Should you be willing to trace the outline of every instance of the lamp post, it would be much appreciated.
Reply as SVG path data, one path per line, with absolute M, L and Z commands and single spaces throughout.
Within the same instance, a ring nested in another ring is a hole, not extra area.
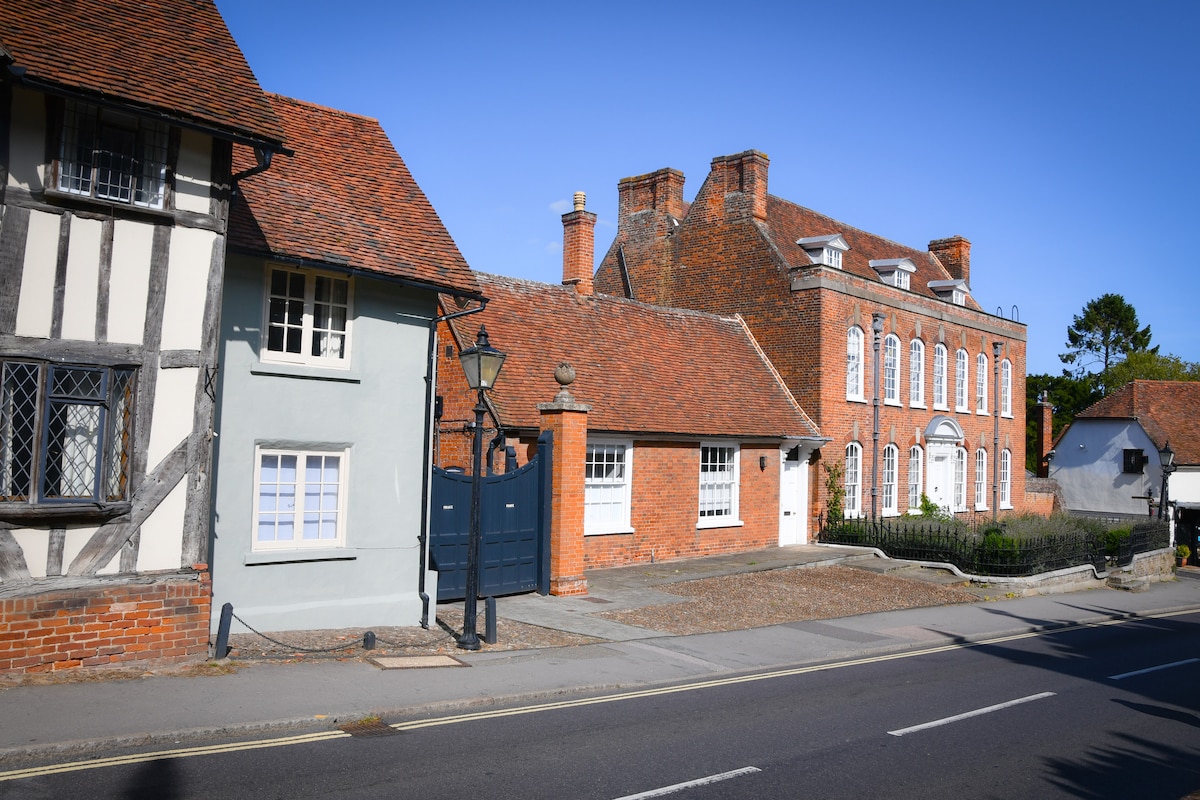
M 464 605 L 463 633 L 457 641 L 458 648 L 472 651 L 480 649 L 480 641 L 476 631 L 477 603 L 479 588 L 479 567 L 481 544 L 481 487 L 483 422 L 487 407 L 484 392 L 492 389 L 506 355 L 490 345 L 485 327 L 481 326 L 474 346 L 461 352 L 459 357 L 470 389 L 477 391 L 472 448 L 472 469 L 471 502 L 468 539 L 467 575 Z
M 1160 463 L 1162 474 L 1162 487 L 1160 495 L 1160 500 L 1158 517 L 1160 520 L 1164 518 L 1164 509 L 1168 504 L 1168 484 L 1169 476 L 1175 471 L 1174 460 L 1175 454 L 1167 441 L 1159 452 Z

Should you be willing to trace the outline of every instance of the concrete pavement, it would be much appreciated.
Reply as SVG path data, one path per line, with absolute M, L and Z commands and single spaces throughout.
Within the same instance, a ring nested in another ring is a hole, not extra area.
M 803 665 L 1173 610 L 1200 609 L 1200 571 L 1137 593 L 1106 589 L 952 606 L 913 609 L 712 634 L 673 637 L 587 618 L 587 612 L 679 599 L 653 589 L 661 583 L 735 571 L 801 565 L 860 555 L 819 548 L 781 548 L 693 563 L 673 563 L 600 571 L 588 575 L 592 599 L 526 596 L 501 600 L 500 617 L 604 636 L 605 643 L 543 650 L 460 653 L 461 666 L 418 669 L 383 669 L 364 662 L 259 663 L 225 674 L 147 677 L 129 680 L 12 687 L 0 691 L 0 769 L 28 761 L 68 758 L 134 745 L 171 746 L 219 738 L 246 738 L 265 733 L 321 730 L 370 715 L 388 719 L 439 714 L 452 709 L 575 693 L 637 688 L 756 670 Z

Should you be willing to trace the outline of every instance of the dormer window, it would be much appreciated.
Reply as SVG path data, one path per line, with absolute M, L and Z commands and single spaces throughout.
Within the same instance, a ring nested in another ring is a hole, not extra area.
M 910 289 L 910 277 L 916 270 L 915 264 L 908 258 L 896 258 L 894 259 L 878 259 L 869 261 L 869 265 L 879 274 L 880 278 L 885 284 L 906 290 Z
M 57 189 L 63 192 L 146 208 L 163 209 L 167 175 L 168 126 L 160 122 L 141 119 L 136 116 L 69 100 L 66 105 L 58 170 Z
M 806 252 L 812 264 L 829 266 L 838 269 L 842 269 L 842 254 L 850 249 L 841 234 L 832 234 L 830 235 L 800 238 L 795 242 Z
M 964 305 L 969 291 L 965 281 L 957 279 L 955 280 L 948 280 L 930 281 L 928 286 L 939 298 L 960 306 Z

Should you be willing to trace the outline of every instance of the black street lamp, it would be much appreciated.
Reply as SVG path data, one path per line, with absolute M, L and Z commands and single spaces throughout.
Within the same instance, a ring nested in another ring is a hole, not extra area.
M 506 355 L 490 345 L 485 327 L 481 326 L 474 346 L 461 352 L 459 356 L 469 387 L 477 393 L 474 424 L 471 503 L 468 543 L 466 592 L 464 602 L 463 632 L 457 641 L 458 648 L 472 651 L 480 649 L 480 641 L 476 631 L 477 603 L 479 588 L 479 567 L 481 544 L 481 487 L 483 421 L 487 408 L 484 392 L 493 388 Z
M 1160 496 L 1160 500 L 1158 517 L 1160 520 L 1164 518 L 1164 509 L 1168 504 L 1168 481 L 1170 476 L 1175 470 L 1174 460 L 1175 454 L 1167 441 L 1159 452 L 1160 463 L 1162 474 L 1162 488 Z

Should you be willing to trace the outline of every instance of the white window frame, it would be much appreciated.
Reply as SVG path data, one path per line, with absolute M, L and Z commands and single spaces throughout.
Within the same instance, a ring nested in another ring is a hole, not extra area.
M 908 513 L 913 514 L 920 513 L 921 497 L 923 493 L 923 477 L 924 455 L 923 449 L 918 445 L 914 445 L 909 452 L 908 483 Z
M 933 370 L 933 406 L 935 410 L 948 410 L 947 399 L 947 362 L 948 352 L 944 344 L 938 343 L 934 347 Z
M 966 511 L 966 464 L 967 454 L 965 448 L 959 447 L 955 449 L 953 468 L 954 473 L 953 496 L 953 508 L 955 512 Z
M 898 448 L 893 444 L 889 444 L 884 447 L 882 458 L 882 471 L 881 480 L 882 500 L 881 515 L 886 516 L 895 516 L 899 515 L 898 506 L 898 487 L 897 483 L 898 467 Z
M 847 330 L 846 343 L 846 399 L 852 401 L 864 401 L 863 372 L 864 332 L 860 326 L 852 326 Z
M 967 393 L 967 386 L 969 382 L 968 365 L 968 352 L 960 347 L 956 352 L 955 365 L 955 411 L 960 412 L 969 412 Z
M 975 383 L 976 395 L 976 413 L 982 415 L 988 415 L 988 378 L 987 374 L 988 370 L 988 360 L 986 354 L 978 353 L 976 359 L 977 370 Z
M 1002 449 L 1000 456 L 999 491 L 999 504 L 1001 509 L 1012 509 L 1011 494 L 1011 471 L 1012 458 L 1010 449 Z
M 260 340 L 260 360 L 264 363 L 284 363 L 347 370 L 351 368 L 352 335 L 354 312 L 354 279 L 350 276 L 337 273 L 267 264 L 264 276 L 262 330 Z M 346 300 L 344 304 L 330 298 L 328 302 L 318 304 L 316 294 L 317 286 L 320 281 L 329 281 L 331 287 L 339 283 L 345 286 Z M 290 297 L 303 304 L 298 323 L 292 316 L 281 322 L 272 318 L 272 302 L 278 301 L 285 306 L 285 314 L 290 314 Z M 299 353 L 271 347 L 275 330 L 281 331 L 285 349 L 288 331 L 298 331 L 300 349 Z M 318 306 L 344 310 L 344 329 L 338 330 L 336 321 L 328 313 L 324 320 L 318 319 L 317 311 Z M 311 353 L 315 344 L 323 335 L 326 342 L 335 342 L 341 336 L 341 346 L 331 348 L 318 356 Z M 284 276 L 287 284 L 282 295 L 273 291 L 273 281 L 276 274 Z M 294 278 L 303 278 L 303 298 L 290 292 Z
M 852 442 L 846 445 L 844 453 L 844 493 L 843 514 L 845 518 L 858 518 L 863 516 L 862 505 L 862 446 L 856 442 Z
M 254 459 L 253 516 L 251 530 L 253 552 L 261 552 L 344 548 L 346 541 L 346 504 L 349 475 L 349 450 L 305 450 L 256 446 Z M 335 507 L 329 509 L 330 495 L 328 491 L 317 492 L 319 508 L 313 509 L 304 500 L 314 496 L 310 490 L 325 487 L 323 480 L 311 485 L 307 478 L 309 458 L 316 459 L 338 458 L 336 491 L 332 496 Z M 289 483 L 281 479 L 264 484 L 264 460 L 270 458 L 295 458 L 295 480 Z M 285 505 L 282 509 L 264 508 L 264 490 L 267 486 L 292 487 L 292 495 L 276 490 L 274 506 Z M 294 534 L 291 539 L 278 539 L 280 525 L 291 510 L 291 526 Z M 274 522 L 275 538 L 261 539 L 260 525 L 271 524 L 266 517 L 276 515 Z M 317 537 L 305 537 L 305 525 L 314 522 L 318 525 Z M 323 535 L 321 528 L 327 529 L 332 515 L 333 536 Z M 291 499 L 291 509 L 286 507 L 289 495 Z
M 910 343 L 910 389 L 909 406 L 916 408 L 925 408 L 925 398 L 924 365 L 925 349 L 923 341 L 919 339 L 913 339 Z
M 1011 362 L 1007 359 L 1002 359 L 1000 367 L 1001 397 L 1001 416 L 1008 418 L 1012 418 L 1012 371 Z
M 890 405 L 900 406 L 900 340 L 895 334 L 888 334 L 884 340 L 884 403 Z
M 841 270 L 843 267 L 842 250 L 828 246 L 823 249 L 823 260 L 826 265 Z
M 700 444 L 699 453 L 698 510 L 698 528 L 730 527 L 742 524 L 739 515 L 740 448 L 736 442 L 722 441 L 707 441 Z M 724 463 L 728 465 L 728 469 L 706 469 L 706 465 L 720 466 L 721 462 L 712 462 L 707 457 L 711 451 L 727 451 Z
M 632 440 L 588 439 L 585 460 L 584 535 L 599 535 L 619 533 L 631 533 L 632 477 L 634 448 Z M 595 457 L 601 452 L 613 458 L 601 461 Z M 598 469 L 606 466 L 612 467 L 611 471 Z
M 988 510 L 987 493 L 988 459 L 987 450 L 983 448 L 978 448 L 975 454 L 975 510 L 979 511 Z

